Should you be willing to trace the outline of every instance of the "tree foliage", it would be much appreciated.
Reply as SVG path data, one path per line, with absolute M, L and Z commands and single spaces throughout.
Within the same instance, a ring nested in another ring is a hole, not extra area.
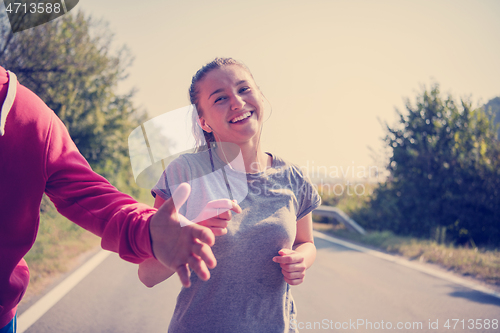
M 415 105 L 406 100 L 406 115 L 398 111 L 399 123 L 395 126 L 386 125 L 387 134 L 384 140 L 392 153 L 387 167 L 390 173 L 389 179 L 376 190 L 367 208 L 359 212 L 356 218 L 367 227 L 380 230 L 389 229 L 397 233 L 425 237 L 434 236 L 437 230 L 444 239 L 444 230 L 448 239 L 461 243 L 469 241 L 473 244 L 500 243 L 500 145 L 496 138 L 496 128 L 488 115 L 483 108 L 473 108 L 471 102 L 462 99 L 459 103 L 451 96 L 443 97 L 439 89 L 439 84 L 434 84 L 430 90 L 425 90 L 416 98 Z
M 32 29 L 13 34 L 8 27 L 6 16 L 1 18 L 0 43 L 0 65 L 17 74 L 18 80 L 36 94 L 60 117 L 67 127 L 72 138 L 80 151 L 86 158 L 96 172 L 100 173 L 121 189 L 132 190 L 128 183 L 132 179 L 127 147 L 127 138 L 132 129 L 139 125 L 143 118 L 132 103 L 133 90 L 126 94 L 117 94 L 117 84 L 126 77 L 125 70 L 131 63 L 131 58 L 125 47 L 118 51 L 111 51 L 112 36 L 106 26 L 79 12 L 75 14 L 69 13 L 55 20 Z
M 500 97 L 496 97 L 487 102 L 484 107 L 487 112 L 491 114 L 492 120 L 493 118 L 494 122 L 497 127 L 497 134 L 499 139 L 500 137 Z

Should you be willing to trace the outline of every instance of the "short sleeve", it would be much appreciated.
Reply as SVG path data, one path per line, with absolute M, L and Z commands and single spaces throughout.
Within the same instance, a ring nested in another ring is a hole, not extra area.
M 321 202 L 320 196 L 316 189 L 307 176 L 303 174 L 300 170 L 297 170 L 297 175 L 299 178 L 297 183 L 300 184 L 297 197 L 298 203 L 297 220 L 301 219 L 315 209 L 320 206 Z
M 151 193 L 154 197 L 158 196 L 165 200 L 167 200 L 172 196 L 172 192 L 174 192 L 178 185 L 189 180 L 190 178 L 190 170 L 189 165 L 185 159 L 181 156 L 169 164 L 160 177 L 156 185 L 152 188 Z

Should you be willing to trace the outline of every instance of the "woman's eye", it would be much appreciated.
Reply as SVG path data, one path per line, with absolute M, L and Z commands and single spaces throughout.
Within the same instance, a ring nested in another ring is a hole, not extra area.
M 250 87 L 243 87 L 240 89 L 240 93 L 246 92 L 246 91 L 250 90 Z
M 219 97 L 215 99 L 214 104 L 219 102 L 225 99 L 225 97 Z

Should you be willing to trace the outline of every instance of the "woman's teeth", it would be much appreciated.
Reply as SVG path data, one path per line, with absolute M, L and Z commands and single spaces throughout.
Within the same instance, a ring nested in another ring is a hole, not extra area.
M 245 113 L 240 116 L 235 118 L 230 121 L 231 123 L 235 123 L 242 120 L 247 118 L 251 116 L 252 113 L 251 112 L 247 112 Z

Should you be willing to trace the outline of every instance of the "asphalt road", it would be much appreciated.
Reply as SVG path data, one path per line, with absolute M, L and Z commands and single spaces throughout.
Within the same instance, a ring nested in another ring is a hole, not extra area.
M 298 310 L 298 321 L 292 324 L 300 328 L 300 332 L 378 332 L 382 331 L 421 332 L 500 332 L 500 299 L 461 286 L 394 263 L 343 247 L 320 239 L 315 239 L 318 250 L 316 262 L 308 272 L 305 283 L 292 289 Z M 130 332 L 166 332 L 180 286 L 176 276 L 151 289 L 144 287 L 137 278 L 137 266 L 124 262 L 113 253 L 57 303 L 42 317 L 28 329 L 27 333 Z M 445 327 L 448 319 L 449 328 Z

